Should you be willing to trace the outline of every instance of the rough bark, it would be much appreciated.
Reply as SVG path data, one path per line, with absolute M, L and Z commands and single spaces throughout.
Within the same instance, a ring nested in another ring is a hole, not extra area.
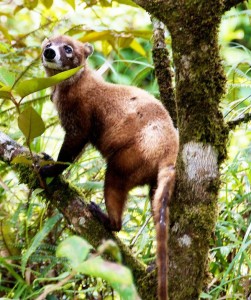
M 224 122 L 220 109 L 219 103 L 224 92 L 225 78 L 219 55 L 218 38 L 218 27 L 223 13 L 232 6 L 245 1 L 199 0 L 143 0 L 134 0 L 140 5 L 166 25 L 171 35 L 172 41 L 172 50 L 175 69 L 176 91 L 175 89 L 180 139 L 180 154 L 177 166 L 177 182 L 170 213 L 171 217 L 169 248 L 170 261 L 169 266 L 169 298 L 174 300 L 193 299 L 198 299 L 204 283 L 207 263 L 210 238 L 215 225 L 217 214 L 217 195 L 220 183 L 219 172 L 220 165 L 226 156 L 226 144 L 229 128 Z M 146 299 L 154 299 L 149 295 Z
M 219 54 L 217 39 L 218 28 L 222 14 L 232 6 L 245 1 L 239 0 L 133 0 L 165 24 L 170 32 L 172 39 L 173 58 L 176 72 L 176 99 L 178 116 L 177 120 L 180 134 L 180 154 L 177 167 L 177 184 L 171 208 L 171 223 L 169 247 L 170 251 L 169 294 L 171 300 L 189 300 L 198 299 L 203 285 L 209 247 L 210 236 L 214 228 L 217 214 L 217 194 L 219 187 L 219 168 L 226 154 L 226 141 L 228 133 L 228 127 L 224 124 L 219 105 L 224 89 L 225 80 Z M 85 237 L 96 246 L 103 238 L 112 237 L 99 224 L 94 222 L 76 190 L 69 188 L 66 183 L 56 180 L 47 191 L 47 197 L 62 211 L 69 223 L 73 224 L 77 233 Z M 127 250 L 123 250 L 125 260 L 132 269 L 140 289 L 143 300 L 156 299 L 156 281 L 154 272 L 144 279 L 143 278 L 146 273 L 143 266 L 132 258 Z M 8 151 L 0 149 L 0 155 L 8 161 Z M 16 150 L 12 148 L 10 156 L 14 155 Z
M 165 25 L 158 20 L 154 18 L 152 21 L 153 25 L 153 45 L 152 54 L 155 72 L 155 76 L 156 76 L 159 88 L 161 102 L 163 103 L 168 110 L 176 128 L 177 126 L 177 109 L 176 105 L 174 92 L 172 84 L 172 80 L 174 75 L 171 69 L 171 64 L 168 50 L 166 46 L 165 39 Z
M 44 196 L 48 201 L 62 213 L 75 233 L 84 238 L 96 249 L 104 239 L 113 239 L 120 247 L 123 259 L 123 263 L 129 267 L 132 271 L 137 284 L 147 274 L 145 266 L 133 256 L 132 252 L 122 243 L 116 235 L 106 230 L 102 224 L 97 219 L 93 217 L 83 196 L 76 188 L 65 181 L 62 177 L 58 177 L 51 182 L 50 185 L 46 186 Z M 29 157 L 29 153 L 28 149 L 18 144 L 4 133 L 0 132 L 0 160 L 5 162 L 6 164 L 10 164 L 13 159 L 18 156 L 22 156 Z M 19 165 L 15 168 L 20 178 L 20 182 L 28 185 L 33 190 L 40 187 L 40 184 L 35 171 L 27 165 Z M 38 162 L 42 158 L 34 154 L 34 158 Z

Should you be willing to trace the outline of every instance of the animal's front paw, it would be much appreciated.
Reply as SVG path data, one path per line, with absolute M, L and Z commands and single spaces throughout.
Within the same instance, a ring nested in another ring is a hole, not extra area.
M 89 209 L 94 217 L 98 219 L 106 228 L 107 229 L 111 231 L 114 230 L 111 227 L 111 223 L 109 218 L 108 217 L 100 208 L 97 204 L 91 201 L 89 205 Z
M 43 178 L 50 177 L 55 177 L 61 174 L 65 168 L 65 167 L 61 165 L 57 165 L 56 164 L 52 165 L 47 165 L 40 168 L 39 172 L 42 178 L 43 176 Z

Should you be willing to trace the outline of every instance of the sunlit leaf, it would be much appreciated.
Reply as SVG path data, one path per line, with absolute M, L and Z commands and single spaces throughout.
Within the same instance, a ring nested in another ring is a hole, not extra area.
M 0 41 L 0 53 L 7 53 L 10 51 L 10 47 L 12 47 L 8 44 Z
M 32 163 L 33 163 L 31 159 L 26 157 L 27 156 L 16 156 L 11 162 L 11 164 L 19 164 L 32 165 Z
M 57 249 L 56 254 L 58 257 L 67 257 L 69 261 L 72 268 L 75 268 L 84 261 L 85 261 L 92 247 L 88 242 L 81 238 L 77 236 L 71 236 L 60 243 Z
M 84 37 L 80 38 L 80 41 L 83 42 L 92 42 L 100 40 L 106 40 L 112 37 L 111 32 L 112 31 L 106 30 L 98 32 L 94 31 L 88 32 Z
M 0 222 L 1 240 L 4 242 L 1 247 L 2 247 L 1 251 L 2 250 L 6 247 L 6 251 L 7 250 L 9 255 L 19 255 L 20 253 L 20 249 L 18 249 L 15 245 L 15 237 L 16 239 L 15 233 L 13 230 L 13 223 L 9 220 L 5 218 Z M 2 246 L 4 245 L 5 247 Z
M 10 99 L 12 98 L 11 91 L 11 87 L 9 86 L 1 86 L 2 83 L 0 83 L 1 88 L 0 89 L 0 98 L 6 99 Z
M 57 84 L 67 79 L 72 76 L 79 71 L 82 67 L 83 66 L 78 66 L 80 67 L 75 68 L 62 72 L 50 77 L 44 78 L 36 78 L 25 80 L 21 82 L 18 83 L 14 89 L 14 90 L 19 96 L 24 97 L 35 92 L 39 91 Z
M 23 9 L 25 7 L 22 5 L 17 5 L 13 13 L 13 15 L 16 15 L 19 11 Z
M 123 4 L 135 7 L 139 7 L 134 1 L 130 0 L 113 0 L 121 4 Z
M 45 126 L 43 121 L 39 114 L 30 106 L 21 113 L 18 118 L 18 124 L 19 128 L 22 132 L 26 138 L 27 144 L 30 144 L 34 138 L 42 135 L 45 129 Z
M 112 3 L 107 0 L 100 0 L 100 2 L 101 6 L 106 7 L 111 7 L 112 5 Z
M 38 0 L 24 0 L 24 2 L 23 2 L 25 7 L 29 9 L 29 10 L 33 10 L 38 4 Z
M 52 6 L 53 2 L 53 0 L 41 0 L 41 1 L 46 8 L 48 9 Z
M 112 47 L 110 43 L 106 40 L 102 40 L 102 51 L 104 55 L 104 56 L 108 56 L 111 52 L 113 48 Z
M 12 37 L 9 33 L 9 30 L 5 27 L 0 24 L 0 30 L 3 35 L 7 40 L 11 41 Z
M 147 53 L 146 55 L 146 52 L 139 42 L 135 39 L 134 38 L 130 44 L 130 47 L 135 51 L 141 55 L 146 57 Z
M 133 41 L 133 37 L 126 37 L 128 38 L 124 37 L 120 37 L 118 40 L 118 46 L 121 48 L 126 48 L 130 46 L 130 45 Z
M 15 74 L 11 72 L 5 68 L 4 67 L 0 67 L 0 83 L 1 81 L 4 85 L 8 86 L 12 86 L 14 84 L 15 80 Z

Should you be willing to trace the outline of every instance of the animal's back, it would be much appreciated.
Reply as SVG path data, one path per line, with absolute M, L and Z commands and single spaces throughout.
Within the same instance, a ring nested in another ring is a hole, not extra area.
M 72 162 L 80 153 L 87 143 L 93 143 L 106 159 L 107 163 L 104 191 L 105 200 L 108 216 L 101 212 L 97 205 L 92 205 L 90 209 L 109 230 L 120 231 L 122 224 L 122 216 L 129 190 L 138 185 L 149 184 L 154 221 L 156 229 L 158 277 L 158 290 L 159 300 L 167 300 L 167 248 L 169 213 L 168 208 L 175 180 L 175 167 L 179 146 L 178 135 L 169 114 L 158 100 L 143 90 L 129 86 L 115 85 L 104 81 L 96 72 L 89 69 L 86 60 L 93 50 L 92 46 L 87 43 L 83 44 L 66 36 L 59 36 L 43 43 L 43 63 L 49 76 L 53 75 L 67 69 L 82 65 L 83 69 L 71 78 L 55 87 L 53 98 L 66 134 L 57 161 L 66 162 Z M 41 171 L 42 176 L 54 176 L 62 172 L 66 167 L 62 163 L 43 167 Z

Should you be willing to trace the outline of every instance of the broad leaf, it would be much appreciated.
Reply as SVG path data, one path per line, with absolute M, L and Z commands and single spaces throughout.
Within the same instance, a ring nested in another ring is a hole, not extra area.
M 38 4 L 38 0 L 24 0 L 23 2 L 25 7 L 29 9 L 29 10 L 33 10 Z
M 41 0 L 41 1 L 46 8 L 48 9 L 52 6 L 53 2 L 53 0 Z
M 28 158 L 25 156 L 16 156 L 11 162 L 11 164 L 21 164 L 32 165 L 33 163 L 33 161 L 29 158 Z
M 92 247 L 88 242 L 81 238 L 76 236 L 73 236 L 68 238 L 59 245 L 56 253 L 58 257 L 67 257 L 73 270 L 90 276 L 99 277 L 107 281 L 120 295 L 122 299 L 134 300 L 139 299 L 135 287 L 133 283 L 133 278 L 130 270 L 122 265 L 111 262 L 106 261 L 102 258 L 100 256 L 96 257 L 92 257 L 86 260 Z M 99 250 L 107 250 L 111 247 L 115 248 L 113 243 L 108 241 L 107 243 L 103 244 L 103 249 L 99 248 Z
M 67 257 L 69 261 L 71 266 L 73 269 L 75 268 L 84 261 L 85 261 L 92 247 L 88 242 L 81 238 L 77 236 L 72 236 L 62 241 L 64 242 L 61 242 L 57 249 L 56 254 L 59 257 Z
M 45 126 L 43 121 L 39 114 L 30 106 L 19 115 L 18 120 L 18 125 L 20 130 L 21 130 L 25 137 L 28 145 L 32 142 L 34 138 L 42 135 L 45 129 Z
M 146 57 L 146 52 L 139 42 L 135 39 L 134 38 L 130 44 L 130 47 L 135 51 L 139 53 L 141 55 L 145 57 Z
M 7 86 L 12 86 L 14 84 L 15 80 L 15 74 L 11 72 L 3 67 L 0 67 L 0 82 Z
M 62 72 L 50 77 L 40 78 L 36 78 L 25 80 L 21 82 L 18 83 L 14 89 L 14 90 L 17 94 L 23 98 L 24 97 L 35 92 L 39 91 L 57 84 L 67 79 L 72 76 L 79 71 L 82 67 L 83 66 L 78 66 L 80 67 L 75 68 Z
M 0 90 L 0 98 L 5 99 L 11 99 L 11 93 L 7 91 L 5 91 L 1 89 Z
M 132 300 L 139 299 L 133 282 L 133 278 L 130 270 L 122 265 L 110 262 L 104 260 L 100 257 L 96 257 L 87 260 L 79 265 L 74 271 L 80 272 L 84 274 L 92 276 L 99 277 L 107 281 L 120 295 L 122 299 L 128 299 Z

